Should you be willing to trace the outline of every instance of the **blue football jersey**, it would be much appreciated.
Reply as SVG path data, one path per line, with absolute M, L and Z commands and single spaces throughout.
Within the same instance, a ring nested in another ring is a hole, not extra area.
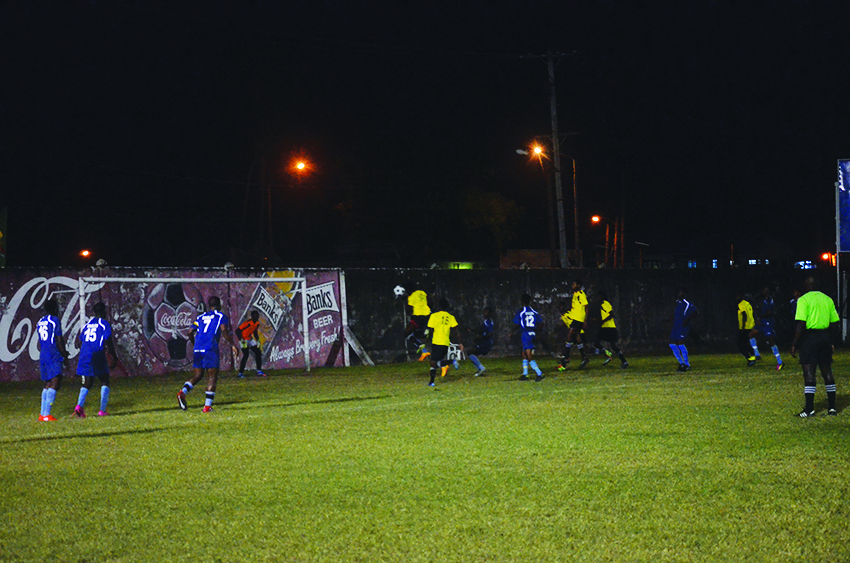
M 204 313 L 198 317 L 195 323 L 195 329 L 196 331 L 194 347 L 194 352 L 204 352 L 215 347 L 217 348 L 221 333 L 221 328 L 225 326 L 229 325 L 229 318 L 223 313 L 217 310 L 213 310 Z
M 774 301 L 772 297 L 768 297 L 762 301 L 760 316 L 763 319 L 774 316 Z
M 41 361 L 61 361 L 63 357 L 58 348 L 57 339 L 62 336 L 61 325 L 57 317 L 50 315 L 46 315 L 37 322 L 37 329 L 40 345 L 40 357 Z
M 479 335 L 481 339 L 492 339 L 494 328 L 494 324 L 493 320 L 488 318 L 483 320 L 479 328 Z
M 523 331 L 530 333 L 534 333 L 539 325 L 541 317 L 537 311 L 530 307 L 526 306 L 515 315 L 514 324 L 519 325 Z
M 89 361 L 94 354 L 104 350 L 106 340 L 112 336 L 112 329 L 110 324 L 106 319 L 94 317 L 83 328 L 80 335 L 80 340 L 83 342 L 80 350 L 79 362 L 84 362 Z
M 681 327 L 685 327 L 685 320 L 692 316 L 696 313 L 696 308 L 688 301 L 684 299 L 681 299 L 676 301 L 676 306 L 674 312 L 674 326 Z

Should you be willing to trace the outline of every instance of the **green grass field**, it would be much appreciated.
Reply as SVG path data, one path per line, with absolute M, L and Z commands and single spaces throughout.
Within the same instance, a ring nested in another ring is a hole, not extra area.
M 597 358 L 587 370 L 558 373 L 551 359 L 540 360 L 548 378 L 540 383 L 518 381 L 520 359 L 490 359 L 488 377 L 474 378 L 471 363 L 427 388 L 427 365 L 417 363 L 314 371 L 310 374 L 272 373 L 270 378 L 237 380 L 229 373 L 220 381 L 214 413 L 202 414 L 203 390 L 191 393 L 188 413 L 177 409 L 175 395 L 186 376 L 115 381 L 108 417 L 69 418 L 78 393 L 78 380 L 67 378 L 54 406 L 57 423 L 37 422 L 41 384 L 0 385 L 2 420 L 0 561 L 119 562 L 185 561 L 498 562 L 549 561 L 635 562 L 850 561 L 850 459 L 848 354 L 836 355 L 840 416 L 827 418 L 822 381 L 818 388 L 816 420 L 796 419 L 803 402 L 801 369 L 791 357 L 784 372 L 775 372 L 771 358 L 748 370 L 739 356 L 692 355 L 693 371 L 678 375 L 672 356 L 630 358 L 632 368 L 601 367 Z M 99 393 L 92 393 L 88 412 L 96 412 Z

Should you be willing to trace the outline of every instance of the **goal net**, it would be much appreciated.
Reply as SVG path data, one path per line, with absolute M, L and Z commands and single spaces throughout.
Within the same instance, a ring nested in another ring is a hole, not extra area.
M 222 311 L 229 316 L 232 331 L 250 317 L 252 310 L 260 313 L 258 332 L 264 367 L 280 362 L 295 363 L 297 354 L 302 356 L 305 370 L 311 370 L 311 350 L 316 350 L 315 342 L 311 342 L 310 315 L 318 310 L 311 289 L 321 291 L 321 285 L 308 289 L 306 276 L 272 277 L 134 277 L 89 276 L 79 278 L 78 292 L 81 327 L 87 322 L 86 302 L 99 299 L 98 294 L 108 286 L 120 285 L 119 304 L 109 298 L 110 317 L 119 320 L 128 319 L 115 334 L 116 344 L 126 351 L 135 345 L 126 339 L 147 340 L 147 349 L 125 355 L 141 364 L 161 361 L 167 368 L 176 369 L 191 366 L 191 345 L 189 334 L 198 315 L 202 312 L 209 297 L 214 294 L 221 299 Z M 239 350 L 233 348 L 230 355 L 232 366 L 238 363 Z M 326 308 L 340 310 L 334 299 L 327 299 L 333 302 Z M 331 326 L 333 319 L 321 321 Z M 326 339 L 326 332 L 320 332 L 319 337 Z

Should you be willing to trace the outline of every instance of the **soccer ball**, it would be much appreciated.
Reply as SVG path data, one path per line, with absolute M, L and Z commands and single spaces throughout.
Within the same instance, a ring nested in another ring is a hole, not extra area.
M 405 289 L 402 285 L 398 285 L 393 289 L 395 296 L 400 297 L 404 295 L 405 293 Z

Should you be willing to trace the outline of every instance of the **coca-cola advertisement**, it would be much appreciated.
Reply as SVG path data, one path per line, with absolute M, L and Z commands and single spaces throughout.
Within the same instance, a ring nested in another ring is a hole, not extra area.
M 340 273 L 336 271 L 300 271 L 168 270 L 110 269 L 96 272 L 7 270 L 0 273 L 0 381 L 39 380 L 39 354 L 34 329 L 47 299 L 55 299 L 59 302 L 61 324 L 70 357 L 66 375 L 73 373 L 79 349 L 76 337 L 80 331 L 81 302 L 85 302 L 86 318 L 91 317 L 93 305 L 100 301 L 105 303 L 119 362 L 113 376 L 145 376 L 192 369 L 193 351 L 190 336 L 196 317 L 204 311 L 209 298 L 214 295 L 221 299 L 223 312 L 229 317 L 232 340 L 221 337 L 221 371 L 232 371 L 240 359 L 239 340 L 234 330 L 257 310 L 260 324 L 253 338 L 258 341 L 265 370 L 305 368 L 307 351 L 311 368 L 345 364 L 340 342 L 343 317 Z M 307 339 L 304 333 L 304 308 L 301 303 L 306 303 Z

